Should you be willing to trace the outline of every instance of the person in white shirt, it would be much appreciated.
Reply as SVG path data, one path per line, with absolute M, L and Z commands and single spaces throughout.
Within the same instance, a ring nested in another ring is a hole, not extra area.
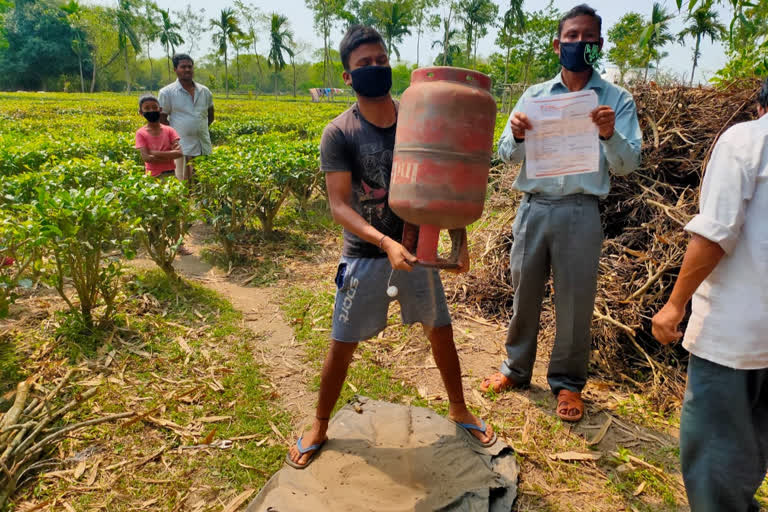
M 211 154 L 212 148 L 209 127 L 214 120 L 214 110 L 212 94 L 208 88 L 194 81 L 194 61 L 188 54 L 175 54 L 171 60 L 178 80 L 161 89 L 158 95 L 161 110 L 160 123 L 170 125 L 178 134 L 183 157 L 176 160 L 176 176 L 181 182 L 189 179 L 194 175 L 191 160 L 198 156 Z M 182 244 L 177 251 L 182 257 L 193 253 Z
M 161 123 L 170 125 L 179 135 L 182 152 L 184 156 L 180 166 L 181 172 L 177 177 L 181 180 L 185 180 L 191 177 L 193 171 L 189 161 L 197 156 L 211 154 L 212 148 L 209 127 L 214 120 L 214 108 L 212 94 L 208 88 L 194 81 L 194 63 L 191 57 L 185 54 L 175 54 L 172 61 L 178 80 L 160 90 L 158 96 L 161 108 Z
M 758 95 L 758 120 L 737 124 L 726 131 L 717 142 L 706 170 L 701 192 L 700 211 L 685 228 L 692 236 L 669 301 L 652 319 L 653 336 L 664 345 L 681 338 L 680 325 L 688 303 L 693 298 L 692 311 L 682 344 L 690 353 L 687 386 L 681 414 L 680 451 L 683 476 L 692 512 L 756 512 L 761 509 L 754 496 L 768 472 L 768 115 L 768 83 L 767 79 Z

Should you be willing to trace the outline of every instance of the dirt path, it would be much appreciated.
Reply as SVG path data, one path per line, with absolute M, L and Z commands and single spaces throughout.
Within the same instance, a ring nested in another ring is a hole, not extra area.
M 454 327 L 457 346 L 462 362 L 464 388 L 467 401 L 495 425 L 502 438 L 515 448 L 522 457 L 521 496 L 515 510 L 594 510 L 598 511 L 635 510 L 687 510 L 681 486 L 676 456 L 676 428 L 646 413 L 642 399 L 609 382 L 592 379 L 585 391 L 587 409 L 584 420 L 575 426 L 563 424 L 554 415 L 555 401 L 547 386 L 546 373 L 552 339 L 542 339 L 531 388 L 494 397 L 482 396 L 477 388 L 482 377 L 497 370 L 503 354 L 504 328 L 453 308 Z M 205 262 L 199 257 L 204 247 L 204 234 L 195 231 L 188 244 L 195 254 L 177 259 L 176 267 L 185 278 L 198 282 L 223 295 L 243 314 L 244 324 L 259 336 L 253 349 L 254 358 L 261 364 L 280 403 L 293 417 L 293 437 L 307 425 L 317 397 L 307 386 L 315 376 L 306 361 L 305 347 L 298 343 L 280 308 L 287 288 L 297 286 L 315 290 L 329 286 L 336 258 L 326 251 L 309 261 L 292 261 L 290 275 L 269 287 L 248 286 L 248 275 L 236 270 L 228 273 Z M 445 404 L 445 393 L 428 344 L 417 329 L 412 329 L 403 343 L 393 350 L 374 348 L 381 351 L 377 357 L 396 377 L 412 386 L 434 407 Z M 623 456 L 652 461 L 647 465 L 628 459 L 622 470 L 648 476 L 628 478 L 628 488 L 616 487 L 615 476 L 619 462 L 612 455 L 624 450 Z M 594 454 L 595 460 L 558 460 L 558 454 L 575 452 Z

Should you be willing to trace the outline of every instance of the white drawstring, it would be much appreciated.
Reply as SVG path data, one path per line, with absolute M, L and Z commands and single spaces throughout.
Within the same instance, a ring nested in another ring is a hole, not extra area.
M 397 296 L 399 291 L 397 287 L 393 285 L 391 285 L 391 280 L 395 270 L 393 268 L 390 274 L 387 286 L 387 290 L 386 291 L 387 295 L 391 298 L 393 298 Z

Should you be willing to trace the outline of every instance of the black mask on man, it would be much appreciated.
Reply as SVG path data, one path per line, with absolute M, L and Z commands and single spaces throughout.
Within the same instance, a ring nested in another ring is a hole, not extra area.
M 568 70 L 574 72 L 583 72 L 589 70 L 600 59 L 600 46 L 599 42 L 582 42 L 560 42 L 560 54 L 559 59 L 562 66 Z
M 352 80 L 352 87 L 360 96 L 375 98 L 384 96 L 389 93 L 392 85 L 392 71 L 390 66 L 379 66 L 373 65 L 359 68 L 350 72 Z
M 160 112 L 158 111 L 149 111 L 147 112 L 142 112 L 142 114 L 150 123 L 154 123 L 159 121 L 160 116 Z

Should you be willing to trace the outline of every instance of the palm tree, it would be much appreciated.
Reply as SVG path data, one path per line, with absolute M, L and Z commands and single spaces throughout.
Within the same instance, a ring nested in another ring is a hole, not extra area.
M 666 10 L 660 3 L 654 2 L 651 18 L 643 33 L 640 43 L 641 48 L 645 48 L 646 62 L 646 66 L 644 78 L 646 81 L 651 60 L 655 58 L 657 65 L 657 76 L 660 61 L 663 56 L 659 50 L 668 43 L 675 40 L 670 32 L 669 23 L 675 16 Z
M 275 87 L 275 97 L 278 93 L 278 73 L 286 67 L 286 62 L 283 55 L 283 50 L 291 57 L 293 57 L 293 51 L 291 47 L 293 44 L 293 32 L 289 27 L 287 17 L 274 12 L 271 16 L 270 35 L 271 44 L 267 62 L 274 69 Z
M 150 81 L 154 75 L 153 63 L 150 52 L 151 48 L 151 44 L 157 40 L 160 29 L 157 17 L 159 9 L 155 3 L 151 0 L 144 0 L 143 4 L 144 10 L 141 16 L 138 27 L 140 35 L 146 47 L 146 55 L 149 62 L 150 70 Z
M 502 21 L 502 34 L 508 38 L 515 34 L 522 34 L 525 30 L 526 17 L 522 7 L 525 0 L 510 0 L 510 8 L 504 13 Z M 506 48 L 504 75 L 504 83 L 508 83 L 508 70 L 511 46 L 508 44 Z
M 210 20 L 210 25 L 212 29 L 217 30 L 212 37 L 213 44 L 216 46 L 220 54 L 224 55 L 225 73 L 224 81 L 225 85 L 226 97 L 228 97 L 229 82 L 228 75 L 228 45 L 233 44 L 236 38 L 242 33 L 233 9 L 229 8 L 221 9 L 219 20 L 215 19 Z
M 117 25 L 118 45 L 118 53 L 122 54 L 124 58 L 125 71 L 126 77 L 126 92 L 130 92 L 131 88 L 131 84 L 129 62 L 129 45 L 136 52 L 140 51 L 140 42 L 135 29 L 136 19 L 132 11 L 134 7 L 132 0 L 118 0 L 118 5 L 115 15 L 115 20 Z
M 79 72 L 81 87 L 81 93 L 85 92 L 84 78 L 83 73 L 83 58 L 87 45 L 84 39 L 84 33 L 81 26 L 81 20 L 82 6 L 75 0 L 71 0 L 66 4 L 62 5 L 61 8 L 66 14 L 67 19 L 72 27 L 74 36 L 71 44 L 73 52 L 77 55 L 79 64 Z
M 461 0 L 459 3 L 459 15 L 464 24 L 467 46 L 467 56 L 468 60 L 472 60 L 473 50 L 474 48 L 474 59 L 473 66 L 476 65 L 476 60 L 477 46 L 479 39 L 487 33 L 487 26 L 494 22 L 498 13 L 498 6 L 490 0 Z
M 696 42 L 694 52 L 693 64 L 690 81 L 690 86 L 693 85 L 694 76 L 700 55 L 700 44 L 702 38 L 708 36 L 713 43 L 723 37 L 726 31 L 725 26 L 719 22 L 719 13 L 711 9 L 711 1 L 706 3 L 694 12 L 687 15 L 686 20 L 689 24 L 678 34 L 678 39 L 681 45 L 687 37 L 695 38 Z
M 175 47 L 184 43 L 184 40 L 177 30 L 180 30 L 180 25 L 172 22 L 170 18 L 169 11 L 167 10 L 159 10 L 162 18 L 159 34 L 159 39 L 165 50 L 167 57 L 168 78 L 170 82 L 170 69 L 171 55 L 176 53 Z
M 415 23 L 413 5 L 410 0 L 379 0 L 375 3 L 373 15 L 377 26 L 381 31 L 386 42 L 388 54 L 396 54 L 398 61 L 400 58 L 399 48 L 395 45 L 402 43 L 404 35 L 411 35 L 410 27 Z
M 458 35 L 458 31 L 455 29 L 451 29 L 449 19 L 445 18 L 443 21 L 444 34 L 443 39 L 433 41 L 431 48 L 440 47 L 442 52 L 436 58 L 436 63 L 442 61 L 440 65 L 447 66 L 453 66 L 453 58 L 461 52 L 461 48 L 457 43 L 453 42 Z

